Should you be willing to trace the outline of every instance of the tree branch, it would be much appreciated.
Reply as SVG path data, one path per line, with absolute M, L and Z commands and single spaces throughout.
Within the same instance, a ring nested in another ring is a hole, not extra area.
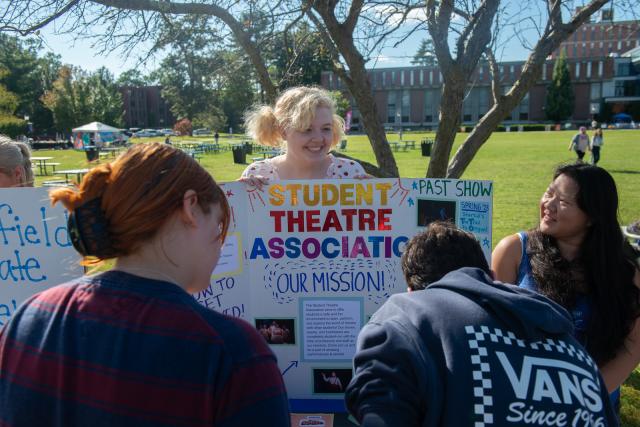
M 71 9 L 78 4 L 80 0 L 71 0 L 69 3 L 42 21 L 24 30 L 8 25 L 0 26 L 0 31 L 7 30 L 15 31 L 24 36 L 28 35 L 35 32 L 66 13 Z

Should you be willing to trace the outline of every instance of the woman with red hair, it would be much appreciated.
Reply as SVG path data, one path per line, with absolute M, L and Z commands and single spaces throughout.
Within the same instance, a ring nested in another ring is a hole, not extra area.
M 244 321 L 221 315 L 198 304 L 191 294 L 208 288 L 229 225 L 229 208 L 222 189 L 194 159 L 169 145 L 157 144 L 138 144 L 111 163 L 92 168 L 77 189 L 64 188 L 51 192 L 52 203 L 61 202 L 69 211 L 69 233 L 74 246 L 84 257 L 84 265 L 115 258 L 115 269 L 99 274 L 81 278 L 37 294 L 20 307 L 0 335 L 0 425 L 23 426 L 171 426 L 289 425 L 288 402 L 275 357 L 257 331 Z

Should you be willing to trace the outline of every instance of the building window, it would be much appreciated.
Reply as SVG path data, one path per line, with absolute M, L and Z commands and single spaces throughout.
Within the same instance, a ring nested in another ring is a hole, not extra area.
M 627 77 L 631 75 L 631 63 L 629 62 L 622 62 L 617 64 L 616 76 L 619 77 Z
M 383 71 L 382 74 L 382 87 L 386 87 L 386 71 Z
M 328 81 L 329 85 L 329 89 L 333 89 L 333 73 L 330 73 L 329 76 Z
M 578 61 L 575 65 L 575 77 L 577 80 L 580 76 L 580 64 Z
M 427 71 L 423 70 L 421 70 L 419 71 L 420 81 L 420 85 L 423 86 L 424 84 L 424 73 Z
M 543 64 L 542 75 L 542 79 L 543 81 L 547 79 L 547 63 Z
M 397 72 L 393 71 L 391 73 L 391 85 L 394 86 L 396 85 L 396 73 Z
M 430 70 L 429 73 L 429 84 L 432 85 L 433 85 L 433 70 Z
M 397 92 L 393 91 L 389 91 L 391 92 L 388 92 L 387 111 L 387 122 L 390 123 L 395 123 L 396 113 L 396 106 Z
M 424 96 L 424 121 L 428 123 L 432 123 L 436 120 L 438 116 L 438 112 L 440 101 L 440 89 L 430 89 L 425 91 Z
M 412 70 L 410 72 L 410 85 L 413 86 L 414 86 L 414 76 L 415 72 L 416 71 Z
M 598 77 L 602 77 L 603 75 L 603 61 L 599 61 L 598 64 Z
M 586 78 L 591 78 L 592 66 L 592 62 L 590 61 L 587 62 Z
M 617 44 L 617 50 L 621 50 L 622 46 L 622 41 L 618 41 Z
M 599 100 L 601 97 L 601 83 L 599 82 L 597 83 L 592 83 L 590 89 L 590 99 L 593 101 Z
M 410 94 L 409 90 L 403 90 L 402 92 L 401 115 L 401 120 L 404 124 L 405 123 L 409 122 L 410 112 Z

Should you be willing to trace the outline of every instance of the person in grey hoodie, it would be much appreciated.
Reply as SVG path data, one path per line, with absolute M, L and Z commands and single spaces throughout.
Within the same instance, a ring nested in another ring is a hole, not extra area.
M 482 426 L 501 425 L 608 426 L 617 424 L 604 384 L 595 363 L 572 336 L 573 324 L 567 311 L 549 299 L 527 290 L 493 281 L 489 267 L 479 244 L 472 234 L 463 231 L 449 223 L 435 222 L 408 243 L 402 258 L 402 266 L 410 292 L 393 295 L 372 317 L 359 334 L 354 362 L 354 375 L 346 390 L 346 406 L 362 426 Z

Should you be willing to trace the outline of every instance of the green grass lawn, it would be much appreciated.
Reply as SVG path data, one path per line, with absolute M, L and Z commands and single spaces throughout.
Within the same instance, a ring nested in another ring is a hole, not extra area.
M 481 149 L 462 178 L 494 181 L 493 218 L 493 245 L 507 235 L 535 226 L 538 218 L 538 201 L 551 179 L 554 168 L 561 163 L 575 160 L 575 153 L 567 149 L 574 131 L 550 132 L 495 133 Z M 600 166 L 606 168 L 616 180 L 620 199 L 620 224 L 626 224 L 640 218 L 640 131 L 630 130 L 605 131 L 605 144 L 601 152 Z M 433 137 L 433 134 L 415 133 L 404 133 L 404 140 L 416 140 L 417 149 L 395 153 L 401 177 L 425 177 L 428 159 L 420 156 L 419 141 L 426 136 Z M 622 426 L 640 426 L 640 370 L 636 370 L 623 386 L 622 397 Z M 220 182 L 236 180 L 246 166 L 233 164 L 231 150 L 203 156 L 200 163 Z M 71 150 L 39 150 L 34 156 L 55 156 L 55 162 L 62 163 L 57 169 L 70 169 L 88 167 L 84 153 Z M 348 136 L 347 150 L 343 153 L 375 164 L 375 158 L 365 136 Z M 466 134 L 459 134 L 456 140 L 456 148 L 464 140 Z M 52 177 L 36 177 L 36 185 L 47 179 Z M 390 134 L 390 140 L 395 141 L 399 137 Z M 155 140 L 146 137 L 145 142 Z M 181 138 L 171 138 L 175 142 Z M 240 141 L 238 136 L 233 142 Z M 246 159 L 251 161 L 251 154 Z
M 493 245 L 507 235 L 535 226 L 538 216 L 538 201 L 549 183 L 555 166 L 563 162 L 572 161 L 575 157 L 574 151 L 568 151 L 569 141 L 574 132 L 526 132 L 522 133 L 495 133 L 481 149 L 462 178 L 490 180 L 494 181 Z M 620 224 L 626 224 L 640 217 L 640 131 L 618 130 L 605 132 L 605 144 L 602 150 L 600 165 L 608 170 L 616 180 L 620 198 Z M 425 177 L 428 158 L 421 156 L 419 146 L 420 139 L 434 134 L 415 133 L 405 133 L 404 140 L 416 140 L 417 149 L 395 153 L 401 177 Z M 233 164 L 231 151 L 224 151 L 218 154 L 207 154 L 201 160 L 201 164 L 210 171 L 217 181 L 223 182 L 237 179 L 246 166 Z M 62 163 L 57 169 L 66 169 L 88 167 L 84 153 L 71 150 L 39 150 L 34 156 L 55 156 L 55 162 Z M 364 135 L 349 136 L 345 154 L 373 163 L 376 159 Z M 453 152 L 466 136 L 460 133 Z M 36 177 L 37 185 L 50 177 Z M 397 140 L 397 135 L 390 135 L 390 140 Z M 152 137 L 141 141 L 154 141 Z M 251 155 L 247 155 L 247 161 L 251 161 Z M 241 141 L 238 136 L 233 142 Z M 175 142 L 181 138 L 171 138 Z

